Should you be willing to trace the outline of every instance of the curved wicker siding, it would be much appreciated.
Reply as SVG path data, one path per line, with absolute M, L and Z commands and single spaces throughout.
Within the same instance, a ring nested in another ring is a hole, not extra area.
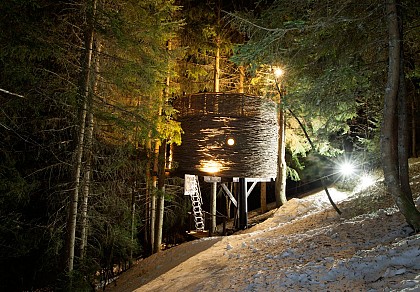
M 178 165 L 177 173 L 183 174 L 185 173 L 203 175 L 212 174 L 223 177 L 242 177 L 275 178 L 277 170 L 277 138 L 278 130 L 275 104 L 259 97 L 240 94 L 216 94 L 199 94 L 182 97 L 175 101 L 174 106 L 179 112 L 178 118 L 185 133 L 182 138 L 182 145 L 173 148 L 173 159 Z M 219 167 L 218 172 L 210 173 L 206 167 L 210 165 Z M 232 138 L 236 141 L 234 145 L 227 145 L 228 138 Z

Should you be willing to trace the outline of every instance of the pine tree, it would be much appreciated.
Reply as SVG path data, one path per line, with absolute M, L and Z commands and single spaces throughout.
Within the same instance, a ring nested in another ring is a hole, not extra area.
M 392 1 L 387 4 L 386 10 L 388 19 L 389 47 L 389 64 L 387 85 L 385 90 L 384 101 L 384 107 L 381 131 L 381 154 L 385 183 L 389 193 L 393 198 L 400 211 L 404 216 L 408 224 L 413 228 L 415 232 L 420 232 L 420 212 L 416 209 L 411 192 L 408 176 L 408 143 L 407 109 L 407 100 L 405 96 L 405 87 L 403 67 L 404 64 L 401 20 L 396 1 Z M 397 128 L 397 135 L 394 133 Z
M 318 137 L 314 140 L 318 152 L 331 155 L 331 149 L 340 146 L 330 137 L 342 137 L 350 140 L 354 148 L 367 149 L 367 139 L 375 140 L 371 132 L 376 129 L 376 138 L 379 130 L 378 121 L 389 122 L 393 120 L 392 111 L 384 114 L 383 118 L 379 115 L 382 102 L 380 93 L 385 86 L 386 58 L 392 54 L 387 52 L 388 37 L 384 15 L 386 15 L 384 2 L 374 1 L 359 3 L 355 1 L 313 2 L 299 2 L 293 1 L 286 3 L 276 1 L 263 11 L 259 18 L 250 20 L 244 15 L 236 15 L 237 25 L 245 30 L 251 39 L 247 44 L 238 48 L 237 61 L 253 63 L 255 68 L 262 64 L 282 64 L 288 72 L 288 93 L 284 99 L 286 108 L 293 110 L 307 124 L 311 137 Z M 405 187 L 408 194 L 408 173 L 407 162 L 408 148 L 401 143 L 399 147 L 401 155 L 399 159 L 401 172 L 392 185 Z M 391 140 L 390 125 L 382 127 L 383 135 L 387 132 L 387 138 Z M 389 152 L 381 160 L 396 166 L 389 159 L 393 156 Z M 390 67 L 394 74 L 401 72 L 394 61 Z M 378 158 L 379 148 L 377 143 L 371 157 Z M 399 89 L 390 82 L 385 88 Z M 363 131 L 354 126 L 362 121 Z M 401 119 L 399 123 L 403 130 L 407 125 Z M 401 74 L 399 84 L 403 84 L 405 76 Z M 403 101 L 403 90 L 399 94 L 399 100 Z M 397 140 L 403 142 L 405 133 Z M 404 109 L 406 105 L 402 102 L 399 109 Z M 417 230 L 411 220 L 406 220 Z M 398 198 L 397 191 L 390 191 Z M 388 91 L 386 97 L 389 103 L 390 97 Z M 408 116 L 401 111 L 400 117 Z M 395 104 L 391 104 L 389 108 L 394 108 Z
M 3 44 L 0 54 L 1 114 L 0 118 L 1 128 L 0 160 L 2 197 L 0 224 L 0 236 L 4 252 L 1 257 L 2 263 L 13 266 L 9 273 L 2 274 L 1 288 L 7 289 L 21 282 L 20 290 L 55 285 L 65 262 L 69 263 L 67 270 L 73 270 L 69 289 L 84 289 L 93 283 L 96 270 L 112 271 L 114 264 L 124 264 L 129 261 L 131 252 L 140 252 L 132 236 L 132 216 L 142 216 L 131 210 L 133 193 L 138 200 L 144 175 L 141 150 L 148 140 L 174 139 L 179 141 L 179 125 L 170 118 L 171 108 L 162 104 L 161 95 L 167 73 L 170 57 L 165 48 L 166 41 L 171 38 L 179 25 L 172 17 L 176 8 L 171 1 L 121 1 L 106 2 L 98 0 L 96 14 L 92 17 L 92 1 L 60 2 L 59 1 L 7 1 L 0 4 L 2 11 L 0 26 L 4 32 L 0 37 Z M 67 228 L 69 256 L 65 259 L 58 256 L 65 253 L 66 210 L 70 214 Z M 158 117 L 156 108 L 164 106 L 168 117 Z M 90 53 L 95 56 L 95 62 L 88 62 Z M 103 49 L 99 52 L 99 45 L 90 45 L 100 42 Z M 83 35 L 90 36 L 84 41 Z
M 235 9 L 229 3 L 221 1 L 209 2 L 193 0 L 183 0 L 179 2 L 182 7 L 182 14 L 185 23 L 182 28 L 179 35 L 179 45 L 185 49 L 183 57 L 178 60 L 177 69 L 177 82 L 182 93 L 189 94 L 200 92 L 216 91 L 225 92 L 238 92 L 240 75 L 238 66 L 229 60 L 233 51 L 233 43 L 241 41 L 241 36 L 238 31 L 232 28 L 229 22 L 224 20 L 225 10 Z
M 50 271 L 61 271 L 61 260 L 60 255 L 63 244 L 63 228 L 66 216 L 62 207 L 69 188 L 71 158 L 76 95 L 76 82 L 78 53 L 64 49 L 70 47 L 69 40 L 62 32 L 72 31 L 68 21 L 69 16 L 61 4 L 51 1 L 7 1 L 0 4 L 2 12 L 0 19 L 2 47 L 0 60 L 0 84 L 9 91 L 20 93 L 16 95 L 1 95 L 1 158 L 0 167 L 2 175 L 1 238 L 4 254 L 1 255 L 2 264 L 14 267 L 2 274 L 1 290 L 26 290 L 53 283 L 57 274 Z

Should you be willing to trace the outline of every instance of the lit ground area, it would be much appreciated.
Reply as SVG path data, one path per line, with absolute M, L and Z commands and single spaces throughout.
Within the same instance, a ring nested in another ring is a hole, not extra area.
M 334 188 L 330 189 L 333 200 L 337 202 L 343 214 L 339 216 L 330 205 L 324 191 L 299 199 L 291 199 L 288 203 L 272 213 L 270 218 L 246 230 L 227 237 L 219 237 L 205 238 L 185 243 L 140 261 L 132 268 L 107 287 L 106 291 L 420 291 L 420 234 L 414 235 L 386 193 L 380 180 L 374 185 L 358 193 L 344 193 Z M 418 208 L 420 203 L 420 160 L 411 160 L 411 184 Z

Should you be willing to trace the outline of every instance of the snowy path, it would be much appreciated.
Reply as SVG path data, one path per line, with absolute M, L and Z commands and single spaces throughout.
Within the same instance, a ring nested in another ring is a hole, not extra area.
M 363 201 L 358 201 L 353 197 L 345 199 L 346 195 L 331 188 L 332 196 L 344 213 L 339 217 L 329 204 L 323 192 L 301 199 L 293 199 L 274 213 L 273 217 L 241 233 L 226 237 L 207 238 L 186 243 L 144 260 L 135 267 L 122 275 L 115 285 L 111 284 L 106 291 L 420 291 L 420 234 L 410 236 L 411 231 L 400 214 L 392 207 L 382 208 L 375 213 L 356 215 Z M 380 201 L 378 207 L 388 203 Z

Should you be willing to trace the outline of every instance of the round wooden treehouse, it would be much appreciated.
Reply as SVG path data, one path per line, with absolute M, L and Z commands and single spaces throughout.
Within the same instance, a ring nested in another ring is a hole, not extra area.
M 256 96 L 234 93 L 201 93 L 178 98 L 174 103 L 174 108 L 179 111 L 177 119 L 180 123 L 184 132 L 181 146 L 173 146 L 173 161 L 177 162 L 176 174 L 186 176 L 185 194 L 190 195 L 193 203 L 193 209 L 196 219 L 196 226 L 197 230 L 203 229 L 199 216 L 200 211 L 198 207 L 201 196 L 197 195 L 198 176 L 203 176 L 205 181 L 214 184 L 214 202 L 210 212 L 215 217 L 215 197 L 217 183 L 221 183 L 224 191 L 239 210 L 239 228 L 247 228 L 247 198 L 257 183 L 270 181 L 276 177 L 277 169 L 278 127 L 276 109 L 276 104 L 269 100 Z M 239 182 L 239 192 L 237 201 L 225 185 L 227 181 Z M 215 218 L 209 229 L 215 230 Z

